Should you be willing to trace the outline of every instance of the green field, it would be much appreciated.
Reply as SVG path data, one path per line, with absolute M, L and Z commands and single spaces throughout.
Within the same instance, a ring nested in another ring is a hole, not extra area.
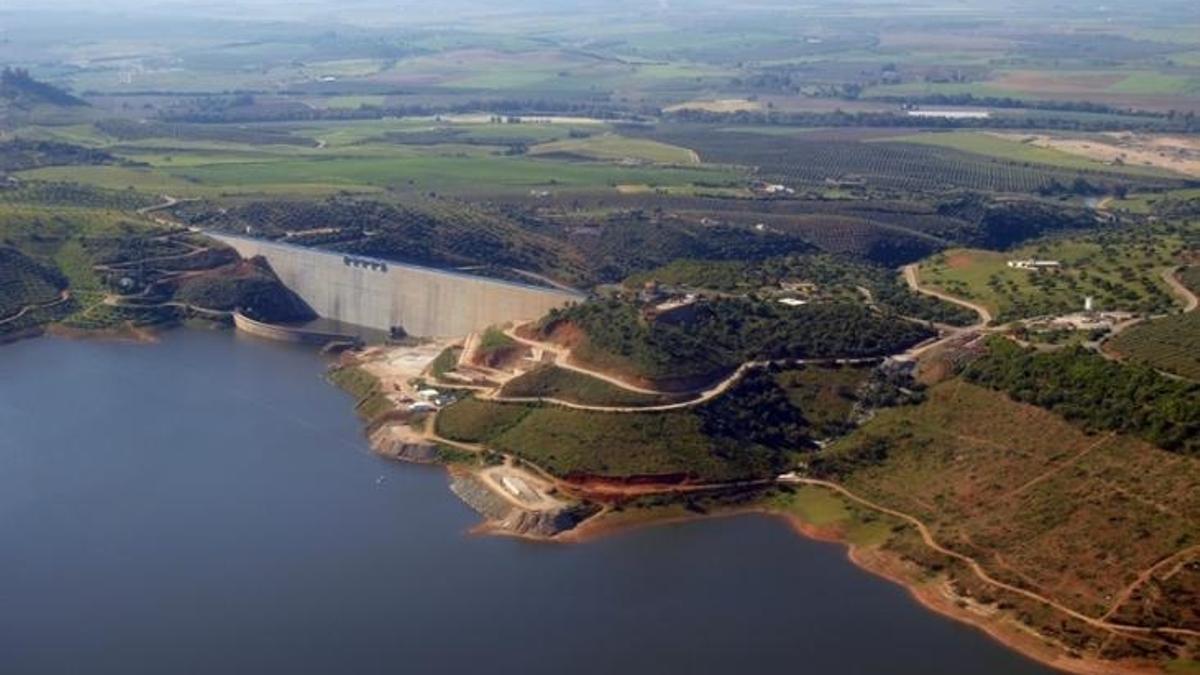
M 914 134 L 895 137 L 888 140 L 934 145 L 998 158 L 1010 161 L 1035 163 L 1070 169 L 1097 171 L 1114 171 L 1111 166 L 1099 161 L 1050 148 L 1042 148 L 1029 143 L 981 132 L 957 131 Z M 1172 172 L 1151 167 L 1128 165 L 1120 168 L 1121 172 L 1126 174 L 1169 177 L 1174 176 Z
M 371 193 L 382 189 L 469 195 L 526 192 L 530 190 L 613 191 L 618 185 L 637 184 L 658 187 L 687 188 L 696 184 L 737 186 L 743 183 L 739 173 L 727 169 L 627 166 L 606 162 L 634 152 L 640 160 L 684 165 L 695 164 L 689 151 L 648 141 L 609 136 L 561 142 L 582 144 L 576 149 L 600 161 L 582 162 L 504 155 L 500 146 L 510 139 L 500 134 L 518 125 L 489 127 L 481 137 L 477 128 L 465 136 L 434 136 L 423 144 L 367 142 L 379 130 L 359 131 L 343 125 L 330 130 L 337 144 L 324 148 L 306 148 L 289 145 L 262 146 L 221 142 L 148 139 L 103 146 L 142 166 L 56 166 L 21 172 L 21 177 L 31 180 L 70 181 L 115 190 L 131 189 L 184 196 L 212 196 L 254 193 L 317 196 L 343 190 Z M 557 138 L 558 132 L 551 134 L 534 133 L 534 138 Z M 422 131 L 398 132 L 418 135 Z
M 1091 296 L 1099 310 L 1153 313 L 1170 311 L 1177 302 L 1159 274 L 1174 266 L 1173 254 L 1181 244 L 1179 239 L 1169 235 L 1156 236 L 1150 233 L 1110 233 L 1067 239 L 1052 239 L 1006 252 L 954 249 L 942 252 L 921 264 L 921 283 L 986 306 L 998 322 L 1082 310 L 1084 297 Z M 1059 260 L 1063 266 L 1060 270 L 1040 271 L 1008 268 L 1007 261 L 1030 259 Z
M 611 134 L 605 134 L 586 138 L 556 141 L 535 146 L 530 151 L 530 155 L 568 155 L 600 160 L 615 161 L 638 161 L 662 164 L 691 165 L 699 164 L 699 157 L 689 149 L 644 139 L 631 139 Z

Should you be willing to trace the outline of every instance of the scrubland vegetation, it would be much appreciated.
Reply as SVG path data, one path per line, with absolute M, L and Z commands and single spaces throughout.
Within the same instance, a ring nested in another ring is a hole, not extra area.
M 1196 561 L 1136 581 L 1151 565 L 1196 545 L 1200 395 L 1196 313 L 1185 314 L 1161 272 L 1183 266 L 1182 283 L 1200 292 L 1200 191 L 1195 178 L 1119 155 L 1106 161 L 1037 146 L 1031 136 L 1078 143 L 1138 143 L 1186 158 L 1186 149 L 1156 145 L 1200 134 L 1200 25 L 1186 8 L 1158 4 L 1063 10 L 973 3 L 900 18 L 875 6 L 797 7 L 659 7 L 652 13 L 613 2 L 564 14 L 507 7 L 503 25 L 449 3 L 436 26 L 406 23 L 389 7 L 377 25 L 312 27 L 301 5 L 262 23 L 234 15 L 188 17 L 189 40 L 176 42 L 177 18 L 146 17 L 146 40 L 132 41 L 37 10 L 1 40 L 0 158 L 0 337 L 25 334 L 55 322 L 83 332 L 175 324 L 194 307 L 246 311 L 271 321 L 306 318 L 308 310 L 270 272 L 184 227 L 246 235 L 531 284 L 579 287 L 589 299 L 541 318 L 531 337 L 558 342 L 578 364 L 646 387 L 690 393 L 639 393 L 567 368 L 545 364 L 507 382 L 499 394 L 596 406 L 644 406 L 683 401 L 751 361 L 768 361 L 710 401 L 669 411 L 603 412 L 466 397 L 437 414 L 436 431 L 454 442 L 480 445 L 567 479 L 695 484 L 769 480 L 786 471 L 828 480 L 927 524 L 934 537 L 1001 580 L 1087 614 L 1140 625 L 1195 626 Z M 982 607 L 977 617 L 1009 616 L 1073 655 L 1105 662 L 1194 663 L 1197 647 L 1183 637 L 1155 646 L 1111 634 L 984 583 L 961 562 L 927 547 L 911 523 L 810 485 L 772 490 L 768 504 L 919 569 L 923 578 L 946 574 L 954 591 Z M 974 311 L 908 288 L 899 268 L 918 262 L 920 284 L 990 310 L 992 332 L 1031 337 L 1009 321 L 1093 309 L 1133 313 L 1145 320 L 1104 344 L 1113 361 L 1096 354 L 1092 333 L 1045 333 L 1032 351 L 1001 337 L 976 340 Z M 948 364 L 928 390 L 874 359 L 899 354 L 940 332 L 950 336 Z M 347 367 L 331 374 L 368 422 L 393 407 L 367 372 Z M 507 367 L 525 348 L 496 328 L 481 335 L 480 365 Z M 715 492 L 686 504 L 746 504 L 750 493 Z M 1007 266 L 1016 259 L 1058 260 L 1058 269 L 1036 272 Z M 430 368 L 436 378 L 454 368 L 461 352 L 448 348 Z M 804 359 L 871 359 L 871 364 L 797 364 Z M 643 504 L 652 509 L 681 501 L 660 495 Z M 186 200 L 150 214 L 165 195 Z

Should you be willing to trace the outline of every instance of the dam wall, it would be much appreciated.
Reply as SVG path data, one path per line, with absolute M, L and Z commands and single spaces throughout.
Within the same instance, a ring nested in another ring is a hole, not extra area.
M 264 257 L 283 283 L 300 297 L 321 317 L 386 331 L 396 326 L 417 337 L 458 337 L 507 321 L 536 319 L 552 309 L 585 299 L 582 294 L 419 266 L 219 233 L 205 233 L 236 250 L 243 258 Z

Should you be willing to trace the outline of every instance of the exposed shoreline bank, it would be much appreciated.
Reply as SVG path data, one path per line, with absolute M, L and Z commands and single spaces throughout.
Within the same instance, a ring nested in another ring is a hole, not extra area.
M 834 529 L 817 526 L 795 514 L 761 506 L 728 508 L 709 513 L 677 513 L 622 523 L 605 522 L 603 514 L 550 541 L 567 544 L 586 544 L 600 538 L 625 534 L 636 530 L 716 518 L 737 517 L 750 515 L 782 519 L 797 536 L 844 546 L 848 561 L 865 571 L 901 587 L 926 610 L 982 631 L 999 644 L 1045 666 L 1062 672 L 1080 675 L 1136 675 L 1164 672 L 1153 663 L 1140 664 L 1124 663 L 1069 656 L 1065 647 L 1049 644 L 1048 639 L 1022 627 L 1006 615 L 996 621 L 959 604 L 966 601 L 950 591 L 942 574 L 921 580 L 922 570 L 894 553 L 853 543 Z M 496 534 L 490 529 L 479 529 L 479 534 Z
M 947 586 L 945 575 L 933 575 L 892 551 L 851 541 L 837 528 L 821 527 L 793 512 L 756 504 L 745 506 L 716 507 L 707 512 L 690 512 L 678 505 L 667 507 L 650 507 L 623 518 L 607 507 L 571 528 L 549 535 L 536 531 L 519 532 L 487 517 L 469 532 L 480 535 L 516 537 L 533 542 L 575 544 L 651 526 L 659 526 L 702 519 L 749 515 L 764 515 L 785 519 L 796 534 L 815 540 L 839 543 L 847 548 L 847 558 L 862 569 L 902 587 L 926 609 L 987 633 L 992 639 L 1030 659 L 1056 670 L 1084 675 L 1133 675 L 1141 673 L 1163 672 L 1162 664 L 1153 662 L 1111 661 L 1072 656 L 1067 646 L 1056 644 L 1019 623 L 1009 612 L 984 612 L 969 599 L 958 596 Z M 124 335 L 105 334 L 88 331 L 52 330 L 49 334 L 70 339 L 96 338 L 119 341 L 152 342 L 157 340 L 156 331 L 136 330 Z M 381 456 L 395 460 L 440 465 L 451 475 L 457 465 L 476 473 L 477 468 L 449 463 L 435 453 L 423 461 L 387 453 L 372 443 L 372 450 Z
M 796 532 L 807 537 L 841 543 L 848 547 L 847 557 L 862 568 L 903 587 L 927 609 L 980 629 L 1013 651 L 1050 668 L 1085 675 L 1164 672 L 1164 662 L 1144 658 L 1105 659 L 1101 653 L 1075 646 L 1072 626 L 1056 631 L 1057 623 L 1044 624 L 1020 618 L 1023 603 L 1032 602 L 1053 612 L 1064 612 L 1063 621 L 1077 619 L 1091 625 L 1089 619 L 1048 598 L 1003 584 L 980 571 L 976 561 L 931 543 L 925 526 L 910 516 L 870 502 L 823 481 L 795 477 L 733 485 L 703 485 L 684 494 L 671 488 L 633 492 L 595 493 L 585 485 L 547 474 L 545 470 L 472 443 L 468 455 L 444 461 L 451 475 L 451 489 L 483 517 L 471 533 L 515 537 L 537 542 L 580 543 L 637 528 L 729 514 L 756 513 L 786 518 Z M 523 480 L 542 483 L 540 492 L 562 505 L 573 503 L 582 507 L 580 517 L 559 520 L 553 527 L 526 527 L 527 523 L 547 524 L 546 511 L 532 505 L 505 482 L 486 478 L 499 465 L 519 482 Z M 859 522 L 838 521 L 832 529 L 801 503 L 774 499 L 790 491 L 784 484 L 822 489 L 818 501 L 835 499 L 862 515 Z M 862 536 L 863 522 L 882 519 L 921 535 L 899 546 L 884 546 L 888 538 L 869 540 Z M 420 440 L 431 446 L 426 454 L 436 458 L 443 443 L 459 445 L 440 438 L 427 418 Z M 1012 601 L 989 599 L 990 593 L 1012 594 Z M 963 569 L 943 569 L 938 557 Z M 376 451 L 402 460 L 407 458 L 377 447 Z M 933 556 L 928 560 L 912 546 Z
M 701 513 L 665 507 L 624 520 L 613 511 L 607 508 L 568 530 L 551 535 L 517 531 L 484 515 L 480 523 L 469 531 L 471 535 L 509 537 L 542 544 L 583 545 L 605 537 L 622 535 L 638 530 L 703 520 L 753 515 L 783 519 L 796 536 L 845 546 L 847 560 L 863 570 L 901 587 L 924 609 L 983 632 L 999 644 L 1035 662 L 1058 671 L 1080 675 L 1139 675 L 1164 672 L 1160 664 L 1106 661 L 1072 654 L 1070 649 L 1020 624 L 1009 613 L 984 610 L 970 599 L 953 593 L 947 575 L 928 571 L 894 553 L 877 546 L 857 544 L 851 541 L 837 528 L 818 526 L 795 513 L 759 505 L 724 507 Z M 454 474 L 450 467 L 443 465 L 448 475 Z M 410 461 L 393 456 L 396 461 Z

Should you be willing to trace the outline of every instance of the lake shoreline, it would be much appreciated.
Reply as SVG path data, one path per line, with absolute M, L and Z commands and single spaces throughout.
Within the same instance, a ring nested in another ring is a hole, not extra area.
M 982 607 L 972 599 L 954 593 L 945 575 L 937 573 L 931 578 L 929 571 L 877 546 L 855 544 L 836 528 L 823 528 L 803 519 L 798 514 L 764 506 L 719 507 L 706 512 L 693 512 L 680 507 L 652 507 L 648 513 L 634 513 L 605 506 L 601 511 L 583 520 L 572 528 L 550 534 L 515 530 L 500 520 L 478 511 L 482 521 L 468 532 L 473 535 L 512 538 L 539 544 L 586 544 L 599 539 L 649 528 L 709 519 L 753 514 L 785 519 L 795 534 L 809 539 L 839 544 L 846 547 L 846 559 L 861 569 L 901 587 L 925 610 L 979 630 L 1004 647 L 1042 665 L 1058 671 L 1080 675 L 1141 675 L 1164 672 L 1153 663 L 1104 661 L 1088 657 L 1071 655 L 1071 649 L 1018 623 L 1009 612 Z M 455 471 L 478 475 L 480 468 L 434 461 L 417 461 L 385 452 L 373 442 L 372 451 L 389 460 L 421 465 L 438 464 L 452 478 Z
M 604 522 L 602 513 L 570 532 L 548 540 L 566 544 L 586 544 L 601 538 L 629 533 L 637 530 L 709 519 L 753 515 L 783 519 L 795 534 L 811 540 L 842 545 L 846 551 L 846 559 L 862 570 L 901 587 L 926 610 L 983 632 L 995 642 L 1029 659 L 1061 672 L 1079 675 L 1140 675 L 1163 672 L 1152 664 L 1133 664 L 1068 656 L 1066 647 L 1048 645 L 1048 639 L 1018 625 L 1006 614 L 994 620 L 959 605 L 964 599 L 952 593 L 941 575 L 931 579 L 919 579 L 922 569 L 896 555 L 878 548 L 859 545 L 848 540 L 836 529 L 817 526 L 795 514 L 764 507 L 736 507 L 708 513 L 673 514 L 625 523 Z M 481 529 L 478 534 L 498 534 L 492 530 Z
M 613 535 L 621 535 L 642 529 L 710 519 L 754 515 L 785 519 L 795 534 L 812 540 L 841 544 L 846 548 L 846 558 L 861 569 L 901 587 L 926 610 L 978 629 L 1003 646 L 1045 666 L 1061 671 L 1083 675 L 1132 675 L 1163 671 L 1149 666 L 1066 656 L 1066 648 L 1048 644 L 1047 639 L 1020 627 L 1007 614 L 998 619 L 990 619 L 957 604 L 963 600 L 946 591 L 943 577 L 921 579 L 922 570 L 893 553 L 851 542 L 836 529 L 817 526 L 796 514 L 762 506 L 738 506 L 714 509 L 708 512 L 691 512 L 680 508 L 675 512 L 668 512 L 669 507 L 658 507 L 662 512 L 622 521 L 613 510 L 606 509 L 582 521 L 578 526 L 552 536 L 510 530 L 486 517 L 468 532 L 478 536 L 499 536 L 546 544 L 584 544 Z M 145 344 L 158 342 L 157 331 L 84 331 L 51 327 L 43 335 L 68 340 L 91 340 Z M 383 458 L 408 464 L 439 465 L 448 477 L 452 466 L 442 462 L 416 462 L 385 454 L 371 443 L 372 451 Z

